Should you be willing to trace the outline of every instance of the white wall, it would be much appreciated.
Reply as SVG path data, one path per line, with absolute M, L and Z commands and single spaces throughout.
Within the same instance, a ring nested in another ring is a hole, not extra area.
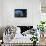
M 0 0 L 0 27 L 2 24 L 2 17 L 3 19 L 2 14 L 2 0 Z
M 40 1 L 38 0 L 3 0 L 3 25 L 2 23 L 3 26 L 8 25 L 29 25 L 27 26 L 31 25 L 36 26 L 38 23 L 40 19 Z M 14 9 L 20 9 L 18 8 L 27 9 L 27 17 L 25 18 L 15 18 L 14 15 Z

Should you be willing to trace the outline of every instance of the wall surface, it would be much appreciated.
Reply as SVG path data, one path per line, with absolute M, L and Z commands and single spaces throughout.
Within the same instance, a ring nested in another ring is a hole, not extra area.
M 38 23 L 40 19 L 40 1 L 38 0 L 3 0 L 3 19 L 2 23 L 3 21 L 2 25 L 4 26 L 9 25 L 17 25 L 15 26 L 19 25 L 23 25 L 24 27 L 24 25 L 31 26 L 31 25 L 36 26 Z M 14 15 L 14 9 L 27 9 L 27 17 L 25 18 L 15 18 Z
M 2 0 L 0 0 L 0 27 L 2 24 Z

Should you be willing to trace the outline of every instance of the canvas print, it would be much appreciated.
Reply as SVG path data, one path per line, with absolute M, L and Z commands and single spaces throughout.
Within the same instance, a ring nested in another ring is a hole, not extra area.
M 27 17 L 27 9 L 15 9 L 14 12 L 15 12 L 14 15 L 16 17 Z

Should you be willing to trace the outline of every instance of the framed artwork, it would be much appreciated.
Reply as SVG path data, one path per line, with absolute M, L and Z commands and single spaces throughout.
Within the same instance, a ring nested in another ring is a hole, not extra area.
M 14 12 L 14 17 L 27 17 L 27 9 L 15 9 Z

